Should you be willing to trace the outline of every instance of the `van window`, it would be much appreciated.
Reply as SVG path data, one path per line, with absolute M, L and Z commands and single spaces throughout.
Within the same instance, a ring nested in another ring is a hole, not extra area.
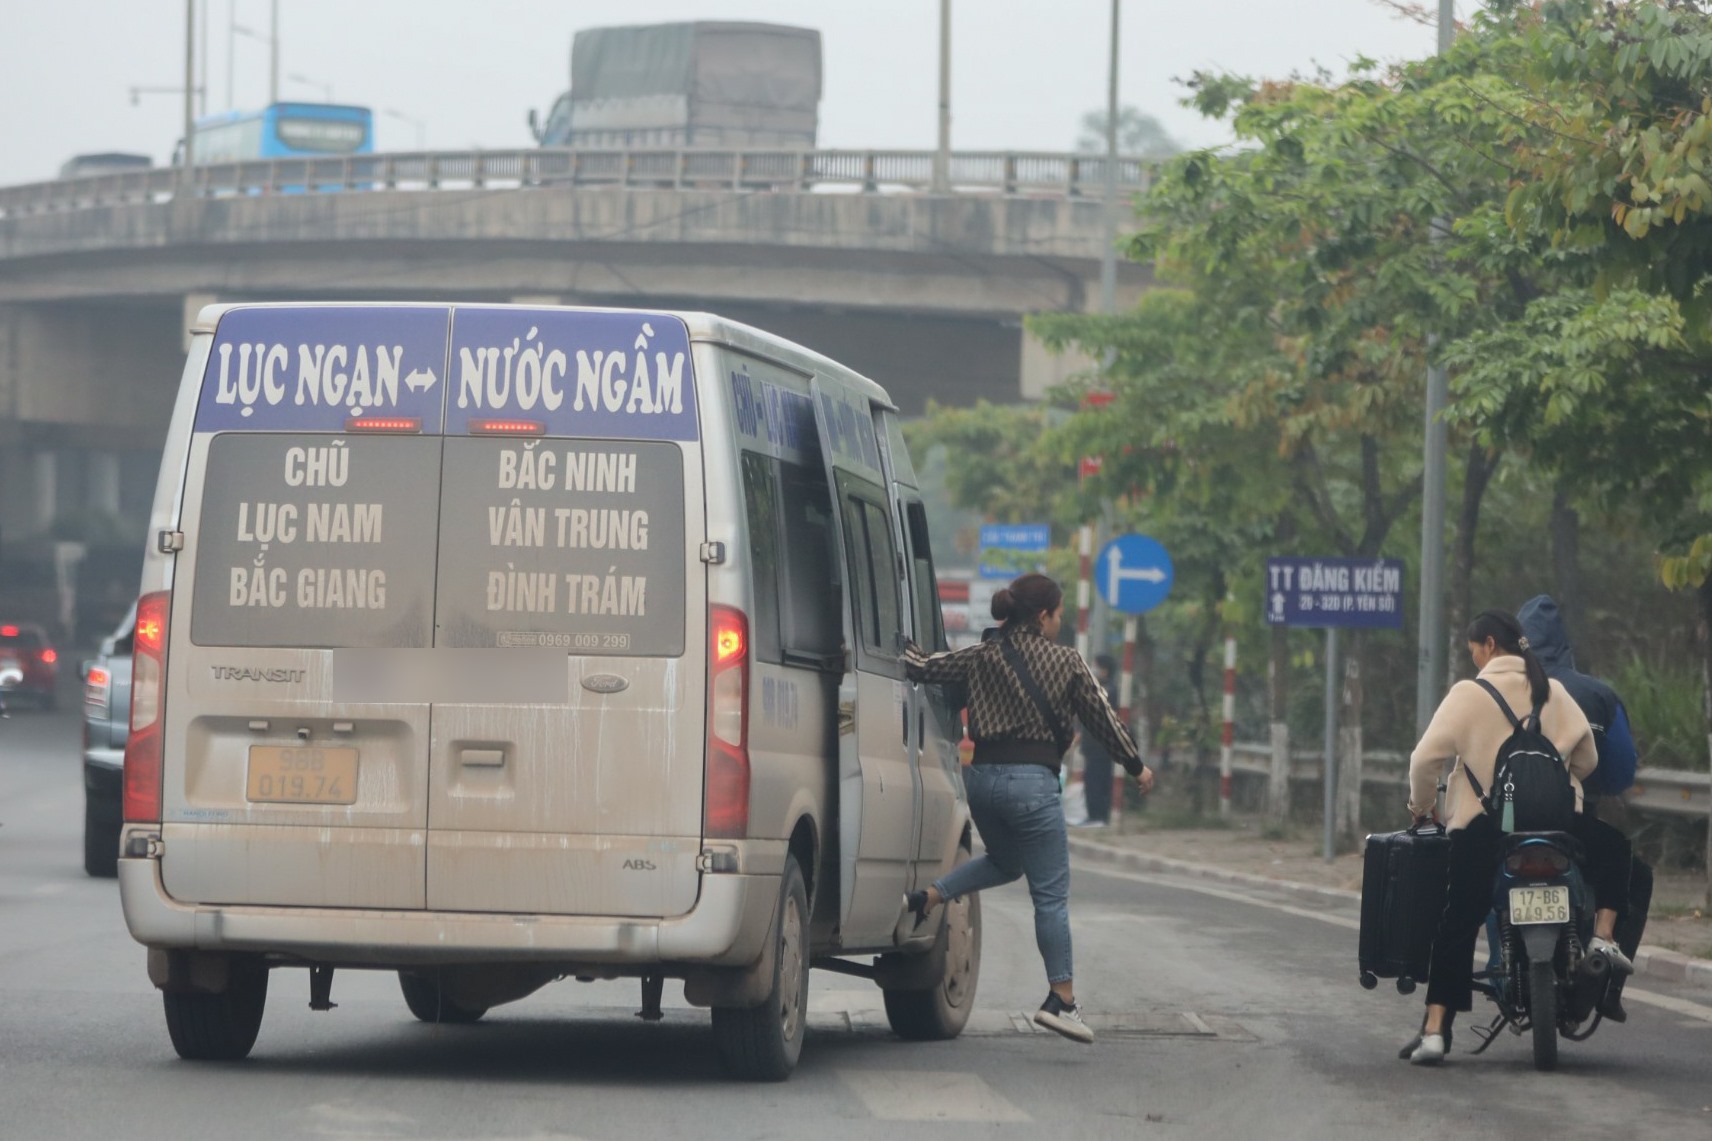
M 840 577 L 837 569 L 833 506 L 824 468 L 778 461 L 783 585 L 781 593 L 781 648 L 787 656 L 824 661 L 838 654 L 843 638 Z
M 467 648 L 562 647 L 584 655 L 679 656 L 685 647 L 686 550 L 683 457 L 676 443 L 653 441 L 447 437 L 442 482 L 435 645 Z
M 847 493 L 845 518 L 848 550 L 851 563 L 858 640 L 864 653 L 894 660 L 897 656 L 896 635 L 903 630 L 901 603 L 896 570 L 897 564 L 888 515 L 876 489 L 870 493 Z
M 781 662 L 780 611 L 780 504 L 774 460 L 747 450 L 741 454 L 741 470 L 750 548 L 754 612 L 750 616 L 754 654 L 759 661 L 775 663 Z
M 904 504 L 907 543 L 911 562 L 910 582 L 914 620 L 914 635 L 918 643 L 933 650 L 943 650 L 948 648 L 932 557 L 925 506 L 919 501 L 913 500 Z
M 199 646 L 230 646 L 421 648 L 431 645 L 437 517 L 431 491 L 439 482 L 441 443 L 438 437 L 263 433 L 222 431 L 210 440 L 200 515 L 195 528 L 196 574 L 192 601 L 191 638 Z

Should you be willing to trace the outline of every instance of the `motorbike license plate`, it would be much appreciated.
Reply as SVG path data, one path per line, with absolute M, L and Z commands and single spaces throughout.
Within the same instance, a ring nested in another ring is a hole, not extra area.
M 251 802 L 349 805 L 356 801 L 358 749 L 350 747 L 256 746 L 249 750 L 246 797 Z
M 1532 887 L 1514 887 L 1509 890 L 1510 921 L 1517 925 L 1553 923 L 1567 924 L 1570 919 L 1568 885 Z

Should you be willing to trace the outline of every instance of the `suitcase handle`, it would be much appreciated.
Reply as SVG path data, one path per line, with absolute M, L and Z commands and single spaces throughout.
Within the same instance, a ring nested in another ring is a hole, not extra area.
M 1408 834 L 1416 836 L 1422 835 L 1423 829 L 1430 829 L 1429 834 L 1441 836 L 1445 835 L 1446 829 L 1442 822 L 1434 821 L 1429 818 L 1425 818 L 1411 824 L 1406 830 Z

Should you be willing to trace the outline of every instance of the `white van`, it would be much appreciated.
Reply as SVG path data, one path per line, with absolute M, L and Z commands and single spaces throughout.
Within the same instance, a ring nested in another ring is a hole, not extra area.
M 882 388 L 825 358 L 759 331 L 703 314 L 496 306 L 339 304 L 213 306 L 201 312 L 166 444 L 138 610 L 119 873 L 128 929 L 145 947 L 175 1049 L 187 1059 L 243 1058 L 257 1036 L 272 969 L 308 967 L 311 1006 L 326 1010 L 335 968 L 397 970 L 409 1010 L 427 1021 L 468 1022 L 557 978 L 640 978 L 643 1017 L 658 1017 L 663 979 L 682 978 L 688 1002 L 712 1008 L 713 1037 L 730 1072 L 758 1080 L 787 1077 L 800 1054 L 810 965 L 875 980 L 895 1031 L 906 1038 L 953 1038 L 970 1015 L 979 968 L 979 910 L 969 899 L 918 931 L 901 898 L 968 856 L 972 838 L 955 745 L 962 732 L 946 696 L 905 680 L 901 642 L 944 645 L 925 515 L 894 408 Z

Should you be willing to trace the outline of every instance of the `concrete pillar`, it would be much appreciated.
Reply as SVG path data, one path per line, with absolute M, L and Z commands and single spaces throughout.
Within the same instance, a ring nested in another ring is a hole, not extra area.
M 120 514 L 120 457 L 113 452 L 97 451 L 88 454 L 86 472 L 86 500 L 88 508 L 116 517 Z
M 37 532 L 48 532 L 58 512 L 58 454 L 50 449 L 35 452 L 33 459 L 35 500 L 34 527 Z
M 1091 358 L 1075 350 L 1051 352 L 1025 325 L 1022 336 L 1020 397 L 1026 400 L 1039 400 L 1044 398 L 1049 390 L 1082 375 L 1091 375 L 1097 370 L 1097 363 Z

